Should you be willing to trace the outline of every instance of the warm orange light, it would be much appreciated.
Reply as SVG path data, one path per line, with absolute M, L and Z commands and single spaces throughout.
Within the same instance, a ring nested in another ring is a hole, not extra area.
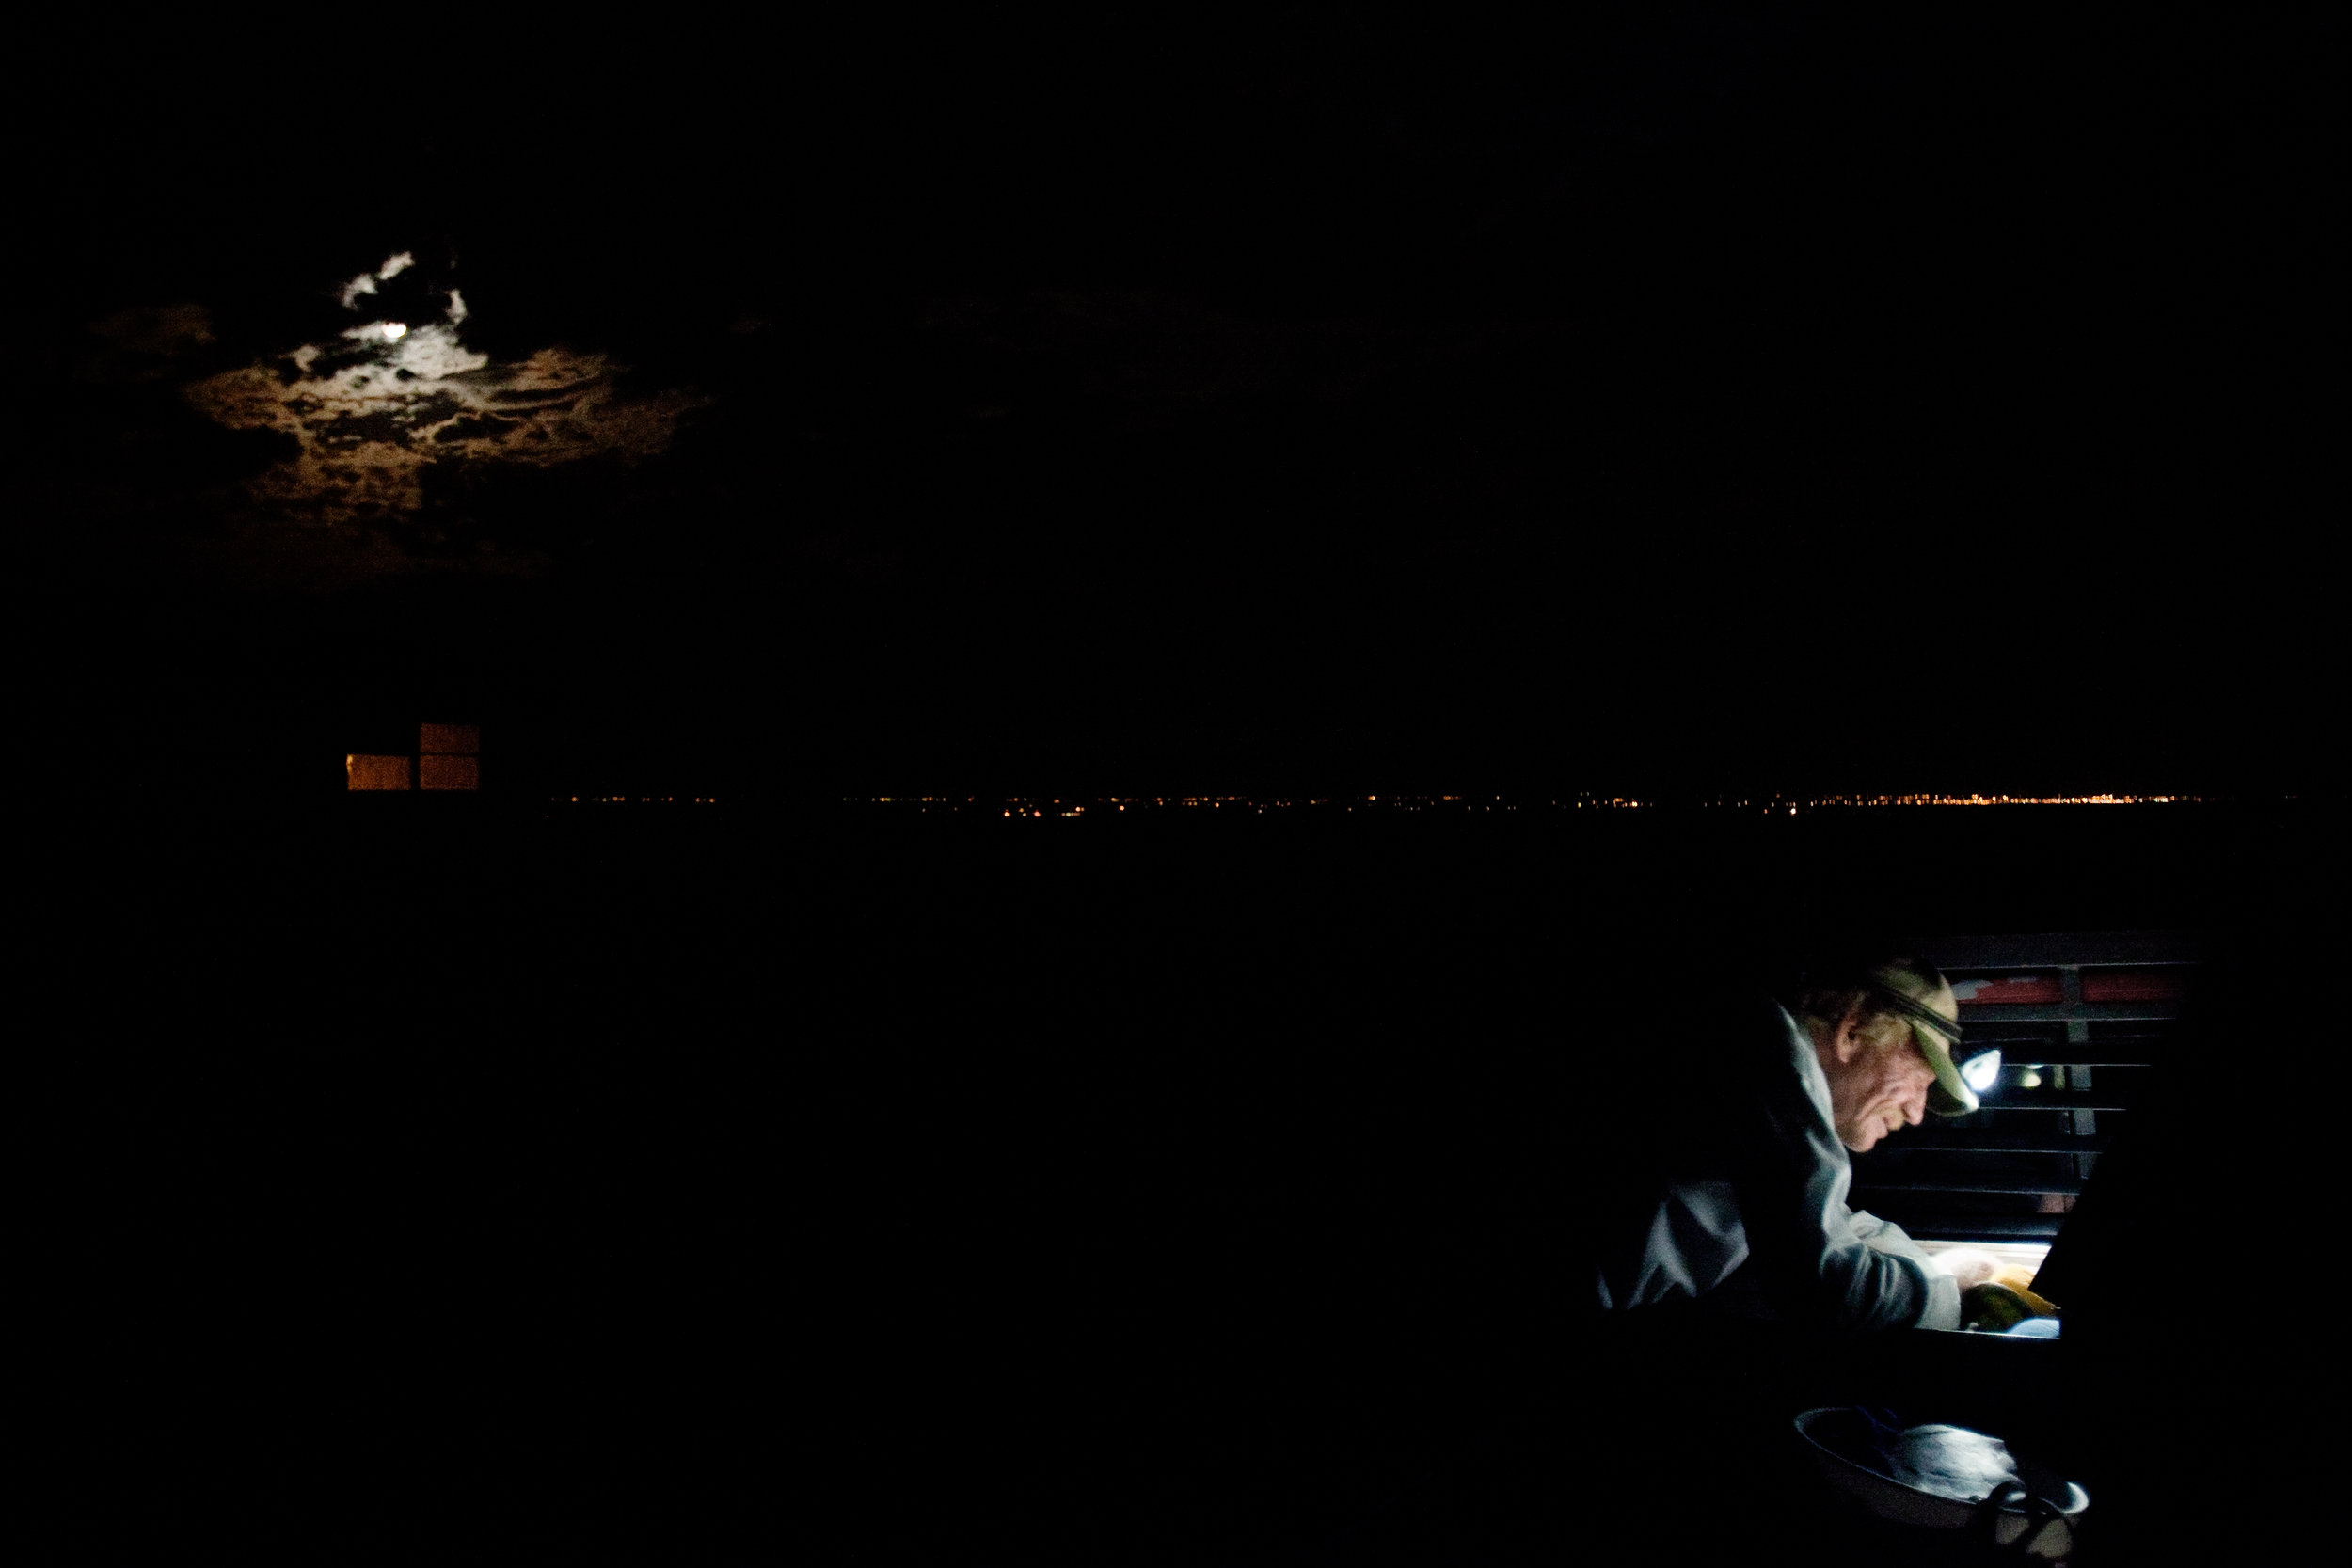
M 419 785 L 421 789 L 470 791 L 480 788 L 479 758 L 471 755 L 446 755 L 427 752 L 419 758 Z
M 405 791 L 413 787 L 410 759 L 404 755 L 394 756 L 346 754 L 347 788 L 352 791 Z

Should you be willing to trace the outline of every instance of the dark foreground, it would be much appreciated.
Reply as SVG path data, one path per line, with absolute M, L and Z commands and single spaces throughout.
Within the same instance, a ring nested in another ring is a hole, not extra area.
M 2242 1490 L 2253 1452 L 2296 1424 L 2293 1376 L 2322 1343 L 2304 1302 L 2267 1300 L 2260 1336 L 2240 1332 L 2249 1284 L 2178 1257 L 2180 1239 L 2330 1231 L 2335 1199 L 2295 1175 L 2296 1101 L 2325 1095 L 2293 974 L 2316 974 L 2337 827 L 2319 809 L 1931 812 L 1805 821 L 1012 824 L 350 812 L 401 800 L 271 821 L 135 820 L 64 832 L 31 984 L 53 1022 L 19 1037 L 18 1215 L 31 1241 L 32 1370 L 50 1561 L 644 1562 L 1072 1560 L 1108 1564 L 1772 1560 L 1856 1539 L 1815 1494 L 1784 1434 L 1805 1404 L 1869 1400 L 2028 1438 L 2090 1488 L 2102 1517 L 2079 1561 L 2161 1561 L 2219 1521 L 2278 1521 Z M 2199 928 L 2249 960 L 2199 1051 L 2248 1113 L 2155 1148 L 2060 1345 L 1866 1346 L 1669 1322 L 1613 1334 L 1581 1318 L 1569 1165 L 1580 1130 L 1626 1110 L 1592 1102 L 1592 1020 L 1645 955 L 1764 977 L 1823 932 Z

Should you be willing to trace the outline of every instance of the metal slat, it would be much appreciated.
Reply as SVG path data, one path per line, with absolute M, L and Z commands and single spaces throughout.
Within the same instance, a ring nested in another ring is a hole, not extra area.
M 2113 1089 L 2095 1088 L 2081 1090 L 2016 1090 L 2021 1099 L 1985 1100 L 1981 1109 L 1996 1113 L 2021 1113 L 2038 1111 L 2127 1111 L 2132 1108 L 2122 1101 Z
M 1889 1156 L 1930 1153 L 1944 1154 L 1984 1153 L 2082 1154 L 2104 1152 L 2111 1143 L 2107 1134 L 2028 1133 L 2004 1133 L 1984 1130 L 1945 1132 L 1923 1128 L 1894 1134 L 1879 1152 Z
M 2066 1215 L 1953 1215 L 1928 1221 L 1898 1221 L 1920 1239 L 1943 1241 L 2019 1240 L 2049 1240 L 2057 1237 Z
M 1942 1193 L 2026 1196 L 2079 1196 L 2084 1184 L 2081 1178 L 2062 1177 L 2033 1179 L 2018 1178 L 1933 1179 L 1875 1180 L 1866 1186 L 1858 1184 L 1853 1190 L 1856 1195 L 1867 1193 Z
M 2104 1052 L 2095 1048 L 2081 1052 L 2082 1042 L 2055 1042 L 2051 1049 L 2032 1051 L 2001 1046 L 2004 1070 L 2000 1080 L 1984 1098 L 2000 1097 L 2003 1101 L 2049 1092 L 2049 1080 L 2044 1079 L 2044 1085 L 2026 1086 L 2012 1075 L 2028 1069 L 2063 1069 L 2068 1073 L 2066 1087 L 2076 1089 L 2090 1086 L 2090 1068 L 2126 1069 L 2136 1076 L 2162 1065 L 2143 1055 L 2122 1052 Z
M 2088 1060 L 2066 1055 L 2058 1051 L 2041 1051 L 2033 1055 L 2018 1055 L 2018 1063 L 2041 1063 L 2046 1068 L 2065 1068 L 2070 1073 L 2080 1068 L 2154 1068 L 2154 1063 L 2147 1058 L 2107 1058 L 2104 1055 L 2095 1055 Z M 1987 1098 L 1984 1110 L 2004 1110 L 2004 1106 Z M 2021 1096 L 2037 1096 L 2041 1088 L 2017 1088 Z M 2007 1105 L 2007 1110 L 2016 1110 L 2016 1105 Z
M 2097 1003 L 2072 1001 L 2050 1004 L 2007 1004 L 1964 1002 L 1958 1005 L 1963 1027 L 1994 1027 L 2007 1023 L 2061 1023 L 2169 1022 L 2179 1018 L 2179 1003 L 2166 1001 Z

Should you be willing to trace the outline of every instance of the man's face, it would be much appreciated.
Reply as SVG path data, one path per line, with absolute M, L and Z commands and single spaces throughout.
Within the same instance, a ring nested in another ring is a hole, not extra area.
M 1841 1021 L 1826 1050 L 1817 1052 L 1829 1085 L 1834 1127 L 1842 1143 L 1853 1152 L 1867 1151 L 1885 1134 L 1924 1119 L 1927 1092 L 1935 1075 L 1905 1022 L 1883 1018 L 1866 1021 L 1858 1015 Z

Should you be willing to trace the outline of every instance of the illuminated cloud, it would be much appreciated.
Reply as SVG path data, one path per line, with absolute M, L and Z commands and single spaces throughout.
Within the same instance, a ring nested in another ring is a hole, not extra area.
M 360 296 L 376 294 L 378 281 L 389 281 L 415 264 L 413 253 L 405 251 L 391 256 L 373 274 L 362 273 L 342 286 L 338 295 L 340 302 L 345 309 L 356 309 Z
M 329 524 L 398 517 L 423 508 L 427 469 L 453 464 L 508 464 L 540 469 L 596 457 L 639 460 L 667 449 L 681 417 L 708 400 L 682 390 L 623 398 L 612 386 L 618 368 L 602 356 L 549 346 L 520 361 L 498 364 L 465 346 L 458 333 L 469 310 L 453 288 L 433 296 L 446 302 L 438 321 L 370 320 L 343 330 L 338 341 L 312 344 L 196 382 L 183 393 L 193 406 L 225 427 L 275 430 L 294 438 L 298 451 L 246 483 L 251 499 L 301 520 Z M 404 251 L 342 286 L 338 298 L 350 309 L 415 261 Z

